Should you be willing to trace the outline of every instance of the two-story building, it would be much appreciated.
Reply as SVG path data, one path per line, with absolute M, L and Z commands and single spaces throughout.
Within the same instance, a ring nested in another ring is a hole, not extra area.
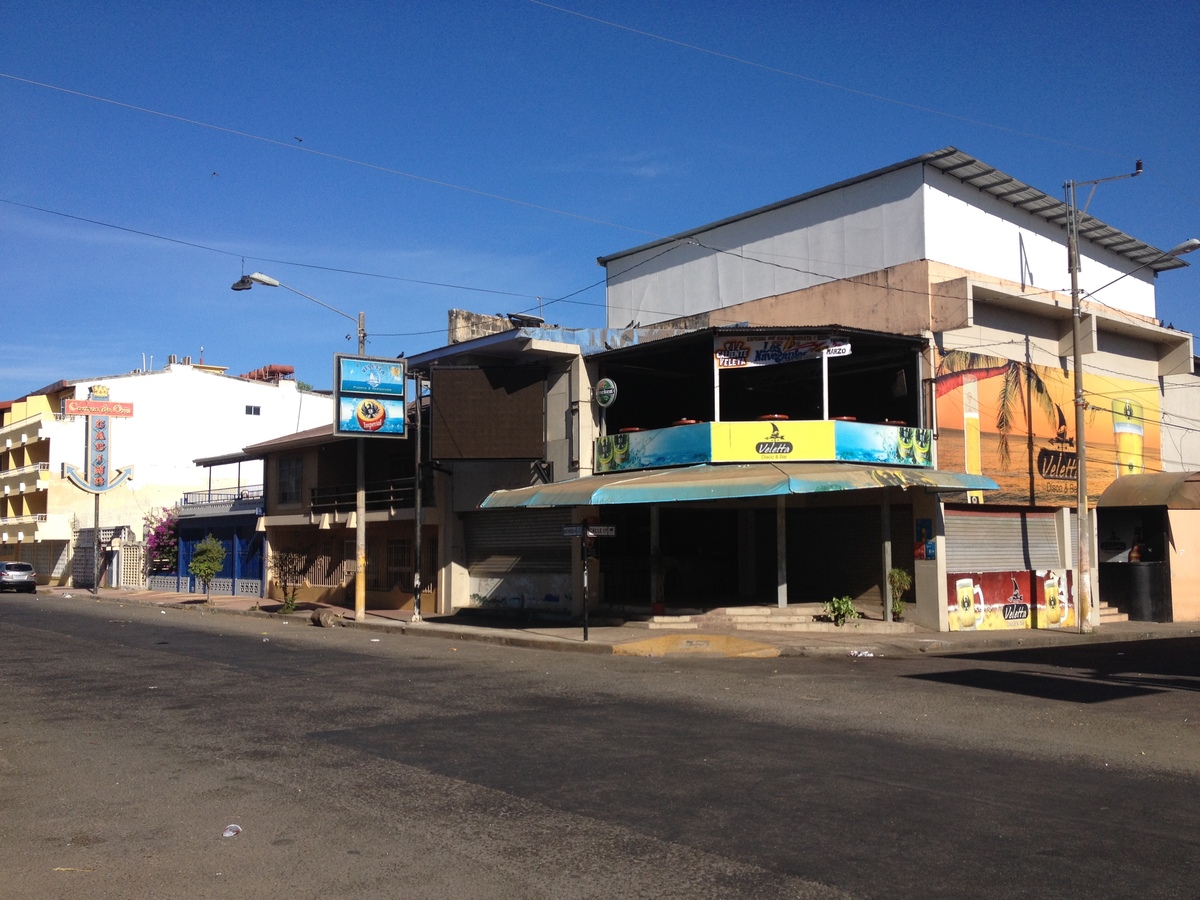
M 918 584 L 935 584 L 940 601 L 921 607 L 917 619 L 941 629 L 1076 625 L 1071 574 L 1077 527 L 1071 516 L 1076 489 L 1072 304 L 1067 275 L 1067 204 L 951 147 L 600 259 L 608 275 L 608 321 L 667 324 L 685 317 L 714 326 L 811 327 L 829 323 L 925 338 L 917 390 L 923 398 L 937 468 L 990 476 L 1000 490 L 947 495 L 932 512 L 933 540 L 913 540 Z M 1172 467 L 1198 468 L 1200 453 L 1186 451 L 1179 430 L 1163 445 L 1182 409 L 1198 407 L 1191 335 L 1162 325 L 1155 312 L 1154 278 L 1186 263 L 1088 215 L 1080 215 L 1081 349 L 1091 505 L 1116 477 Z M 1013 618 L 1023 607 L 1048 607 L 1046 615 Z

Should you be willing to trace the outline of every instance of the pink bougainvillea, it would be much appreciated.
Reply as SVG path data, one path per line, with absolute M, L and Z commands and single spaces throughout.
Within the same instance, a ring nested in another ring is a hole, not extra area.
M 178 564 L 178 512 L 175 508 L 165 510 L 153 510 L 143 519 L 148 571 L 152 573 L 160 573 L 175 572 Z

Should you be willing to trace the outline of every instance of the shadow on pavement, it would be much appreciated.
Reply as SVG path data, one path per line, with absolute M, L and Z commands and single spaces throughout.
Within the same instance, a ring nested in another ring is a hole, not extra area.
M 1161 688 L 1139 684 L 1126 684 L 1096 679 L 1092 676 L 1077 676 L 1028 672 L 1013 672 L 1000 669 L 966 669 L 951 672 L 929 673 L 907 676 L 913 679 L 1017 694 L 1044 699 L 1080 704 L 1091 704 L 1161 693 Z
M 1061 673 L 1028 671 L 1014 672 L 999 669 L 977 669 L 913 676 L 918 678 L 1081 703 L 1092 703 L 1164 691 L 1200 691 L 1200 637 L 1185 637 L 1082 644 L 1066 646 L 1011 649 L 948 655 L 947 659 L 1036 666 L 1074 670 Z

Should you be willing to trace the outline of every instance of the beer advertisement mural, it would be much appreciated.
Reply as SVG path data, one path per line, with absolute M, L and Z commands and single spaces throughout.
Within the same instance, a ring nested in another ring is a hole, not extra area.
M 947 580 L 948 626 L 950 631 L 973 631 L 1038 628 L 1042 629 L 1071 628 L 1076 625 L 1073 600 L 1073 573 L 1066 570 L 1018 571 L 949 574 Z
M 940 356 L 936 376 L 939 468 L 988 475 L 1000 485 L 1000 490 L 987 492 L 987 504 L 1074 505 L 1077 471 L 1073 372 L 1066 370 L 955 349 Z M 1084 393 L 1088 406 L 1085 415 L 1089 497 L 1093 503 L 1118 475 L 1161 471 L 1158 386 L 1084 369 Z M 974 504 L 986 502 L 983 493 L 971 493 L 966 499 Z

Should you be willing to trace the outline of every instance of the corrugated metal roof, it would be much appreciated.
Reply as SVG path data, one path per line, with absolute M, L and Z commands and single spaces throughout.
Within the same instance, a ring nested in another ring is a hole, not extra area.
M 928 165 L 1064 229 L 1069 209 L 1066 203 L 1008 175 L 953 147 L 947 147 L 911 159 L 665 238 L 599 258 L 598 263 L 603 265 L 620 258 L 707 232 L 717 228 L 916 165 Z M 1089 215 L 1080 214 L 1080 237 L 1158 272 L 1183 267 L 1188 264 Z
M 986 164 L 951 146 L 912 160 L 932 166 L 968 184 L 1065 229 L 1069 210 L 1067 204 Z M 1186 266 L 1187 263 L 1133 237 L 1089 215 L 1080 213 L 1079 236 L 1157 272 Z

